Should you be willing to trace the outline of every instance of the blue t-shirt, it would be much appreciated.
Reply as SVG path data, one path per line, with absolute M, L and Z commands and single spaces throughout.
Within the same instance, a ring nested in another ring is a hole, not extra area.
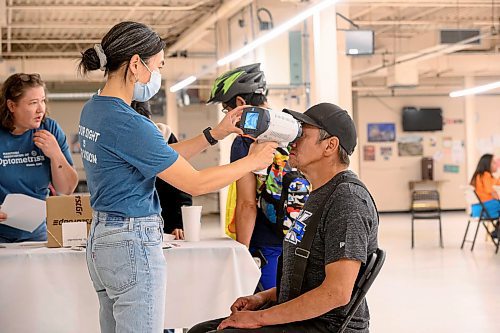
M 268 246 L 279 247 L 283 245 L 283 239 L 279 237 L 270 227 L 271 222 L 268 221 L 261 208 L 258 206 L 255 226 L 252 235 L 250 245 L 252 247 L 264 247 Z M 242 158 L 248 155 L 249 148 L 253 140 L 245 137 L 237 136 L 233 142 L 231 148 L 230 161 L 233 162 Z
M 91 206 L 96 211 L 112 213 L 126 217 L 142 217 L 160 213 L 161 209 L 158 197 L 154 187 L 156 175 L 171 166 L 178 159 L 178 153 L 168 145 L 154 123 L 138 113 L 121 99 L 113 97 L 94 95 L 84 106 L 80 119 L 79 130 L 79 139 L 83 163 L 86 173 L 88 186 L 91 196 Z
M 52 180 L 51 176 L 50 159 L 33 143 L 33 135 L 38 130 L 46 130 L 55 136 L 63 154 L 69 163 L 73 164 L 70 153 L 65 134 L 54 120 L 47 118 L 38 129 L 29 130 L 20 135 L 11 134 L 7 129 L 0 127 L 0 204 L 3 202 L 7 194 L 14 193 L 24 194 L 38 199 L 45 200 L 49 193 L 48 186 Z

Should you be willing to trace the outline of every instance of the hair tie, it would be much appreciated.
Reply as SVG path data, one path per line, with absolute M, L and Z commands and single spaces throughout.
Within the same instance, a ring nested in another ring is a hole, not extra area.
M 105 71 L 107 62 L 107 58 L 105 54 L 101 44 L 95 44 L 94 46 L 94 50 L 95 50 L 99 58 L 100 66 L 99 70 Z

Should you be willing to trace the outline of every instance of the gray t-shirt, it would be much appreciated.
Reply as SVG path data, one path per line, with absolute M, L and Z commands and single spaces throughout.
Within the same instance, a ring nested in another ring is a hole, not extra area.
M 313 214 L 322 213 L 311 248 L 302 286 L 301 295 L 319 286 L 325 279 L 325 266 L 344 258 L 357 260 L 366 263 L 367 257 L 378 249 L 377 238 L 378 216 L 369 194 L 363 187 L 355 184 L 341 182 L 344 176 L 357 177 L 352 171 L 345 171 L 338 174 L 327 183 L 311 193 L 303 209 L 285 238 L 283 250 L 283 273 L 280 286 L 279 303 L 289 301 L 291 273 L 295 264 L 295 250 L 307 227 L 307 221 Z M 350 322 L 346 332 L 368 332 L 369 320 L 369 313 L 366 301 L 363 301 Z M 320 318 L 325 320 L 333 331 L 341 325 L 347 313 L 345 307 L 340 307 L 323 314 Z M 320 208 L 327 196 L 326 204 Z

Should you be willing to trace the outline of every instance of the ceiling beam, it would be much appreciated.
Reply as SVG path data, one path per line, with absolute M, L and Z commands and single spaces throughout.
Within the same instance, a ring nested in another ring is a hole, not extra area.
M 190 6 L 141 6 L 137 7 L 134 5 L 121 5 L 117 6 L 97 5 L 49 5 L 45 4 L 35 5 L 9 5 L 8 8 L 17 11 L 62 11 L 66 12 L 71 11 L 98 11 L 96 10 L 105 11 L 129 11 L 133 10 L 138 11 L 189 11 L 194 10 L 208 2 L 211 0 L 202 0 Z
M 192 27 L 184 32 L 174 44 L 168 48 L 168 55 L 174 54 L 178 51 L 186 50 L 189 46 L 194 44 L 206 34 L 208 29 L 213 27 L 216 22 L 221 19 L 229 16 L 251 3 L 254 0 L 230 0 L 224 2 L 215 12 L 206 15 L 198 20 L 199 24 Z

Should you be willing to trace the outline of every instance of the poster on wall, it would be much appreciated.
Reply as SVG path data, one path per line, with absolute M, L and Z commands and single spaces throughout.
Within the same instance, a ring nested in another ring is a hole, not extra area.
M 423 141 L 422 137 L 418 136 L 405 136 L 407 137 L 402 137 L 398 139 L 398 156 L 423 156 L 423 146 L 422 141 Z
M 368 142 L 388 142 L 395 141 L 395 123 L 370 123 L 367 125 L 368 137 Z
M 453 163 L 457 164 L 461 164 L 464 160 L 465 153 L 464 149 L 464 145 L 463 141 L 459 140 L 454 140 L 452 144 L 452 157 Z
M 444 164 L 444 172 L 447 173 L 459 173 L 459 165 Z
M 392 147 L 390 146 L 383 146 L 385 147 L 380 147 L 380 153 L 381 157 L 385 160 L 389 160 L 392 156 Z
M 364 155 L 364 161 L 375 161 L 375 146 L 371 145 L 365 145 L 363 148 L 363 153 L 364 151 L 363 157 Z

